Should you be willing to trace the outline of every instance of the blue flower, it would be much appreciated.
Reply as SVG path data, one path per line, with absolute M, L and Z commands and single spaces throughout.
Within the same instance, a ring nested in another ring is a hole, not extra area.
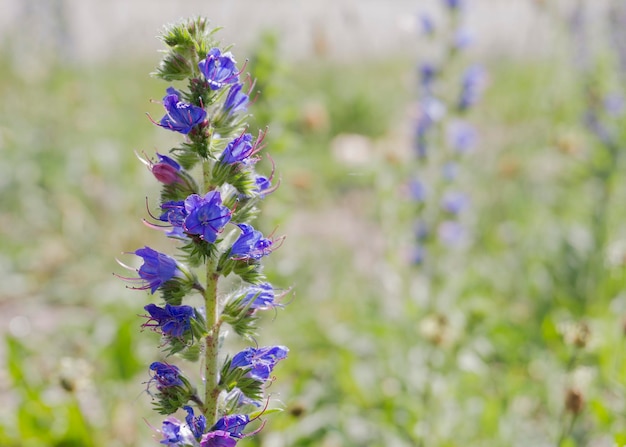
M 451 246 L 456 246 L 462 243 L 466 237 L 466 233 L 464 228 L 459 222 L 455 221 L 448 220 L 442 222 L 439 226 L 437 230 L 439 239 L 444 245 Z
M 154 362 L 150 365 L 149 369 L 154 372 L 151 380 L 156 381 L 156 386 L 159 391 L 177 386 L 184 386 L 183 381 L 179 378 L 180 372 L 179 368 L 174 365 L 158 362 Z
M 435 30 L 435 26 L 431 16 L 425 13 L 418 14 L 418 18 L 423 34 L 430 36 L 434 34 Z
M 150 320 L 143 326 L 151 326 L 159 328 L 164 335 L 180 338 L 183 334 L 191 329 L 191 318 L 195 318 L 195 310 L 190 306 L 185 305 L 177 306 L 167 304 L 162 308 L 154 304 L 150 304 L 143 307 L 150 315 Z M 150 324 L 151 320 L 155 324 Z
M 427 91 L 431 92 L 434 81 L 437 75 L 437 70 L 435 66 L 429 63 L 424 63 L 419 67 L 420 83 L 421 87 Z
M 162 127 L 184 134 L 188 134 L 193 128 L 203 122 L 206 117 L 206 111 L 202 108 L 184 102 L 180 100 L 180 93 L 172 87 L 167 89 L 167 94 L 163 99 L 163 104 L 166 110 L 166 114 L 158 124 Z
M 242 301 L 243 306 L 249 306 L 248 308 L 253 310 L 258 309 L 268 309 L 276 306 L 274 289 L 272 285 L 268 283 L 263 283 L 261 284 L 251 286 L 246 292 L 245 296 Z
M 231 414 L 223 417 L 217 421 L 215 425 L 211 429 L 212 432 L 218 430 L 228 432 L 232 436 L 236 438 L 242 438 L 242 432 L 245 427 L 250 421 L 249 415 L 239 414 Z
M 468 67 L 463 74 L 461 84 L 461 91 L 458 103 L 458 108 L 462 111 L 467 110 L 478 102 L 484 89 L 486 78 L 486 73 L 483 67 L 479 65 L 473 65 Z
M 156 251 L 146 246 L 146 247 L 137 250 L 133 253 L 143 258 L 144 263 L 138 270 L 139 278 L 146 284 L 138 289 L 142 290 L 150 289 L 152 294 L 164 283 L 174 278 L 184 276 L 176 260 L 167 255 Z
M 458 50 L 462 50 L 466 48 L 471 45 L 473 40 L 473 36 L 471 32 L 464 28 L 459 28 L 454 34 L 453 38 L 453 42 L 454 48 Z
M 162 423 L 161 433 L 163 438 L 159 443 L 171 447 L 181 447 L 194 444 L 193 435 L 188 427 L 177 419 L 173 417 L 169 417 Z
M 463 8 L 464 4 L 463 5 L 464 1 L 462 0 L 443 0 L 446 6 L 451 10 L 457 10 Z
M 248 133 L 244 133 L 227 144 L 219 159 L 220 163 L 225 164 L 232 164 L 246 161 L 252 155 L 257 151 L 257 145 L 252 144 L 253 136 Z
M 229 432 L 224 431 L 220 430 L 216 430 L 205 434 L 202 438 L 200 445 L 202 447 L 232 447 L 236 446 L 237 440 L 231 437 Z
M 264 198 L 267 193 L 273 192 L 269 190 L 272 188 L 271 180 L 272 179 L 264 176 L 258 175 L 255 179 L 256 188 L 254 190 L 259 196 L 260 198 Z
M 209 191 L 204 197 L 194 194 L 190 195 L 184 202 L 184 207 L 187 214 L 184 221 L 183 228 L 186 233 L 194 235 L 198 235 L 207 242 L 213 243 L 217 240 L 217 235 L 230 220 L 231 216 L 231 212 L 227 207 L 223 206 L 219 191 Z
M 183 227 L 184 221 L 188 214 L 184 205 L 184 201 L 169 201 L 161 204 L 161 208 L 163 212 L 159 218 L 160 221 L 169 223 L 173 228 L 165 234 L 169 237 L 185 238 Z
M 409 182 L 409 191 L 411 198 L 417 202 L 423 202 L 427 199 L 428 191 L 426 185 L 421 181 L 417 179 L 414 179 Z
M 252 378 L 263 382 L 268 380 L 273 369 L 277 362 L 285 358 L 288 352 L 288 348 L 281 346 L 266 346 L 268 347 L 255 348 L 249 347 L 238 353 L 234 356 L 231 362 L 230 368 L 252 368 L 246 375 Z
M 181 170 L 181 166 L 176 161 L 169 157 L 156 153 L 158 161 L 159 162 L 149 165 L 151 171 L 157 180 L 164 184 L 173 184 L 181 181 L 179 173 Z
M 449 145 L 459 153 L 464 153 L 470 151 L 476 147 L 478 139 L 478 135 L 474 127 L 464 121 L 457 120 L 450 123 L 447 128 L 447 140 Z
M 447 191 L 443 196 L 441 201 L 441 205 L 444 210 L 450 213 L 455 215 L 466 209 L 469 205 L 469 200 L 466 194 L 456 191 Z
M 195 438 L 198 439 L 203 435 L 206 428 L 206 419 L 204 415 L 195 416 L 193 408 L 189 406 L 184 406 L 183 409 L 187 411 L 186 422 L 192 433 Z
M 230 52 L 222 54 L 218 48 L 213 48 L 208 53 L 206 59 L 199 62 L 198 67 L 206 79 L 211 90 L 218 90 L 228 84 L 232 84 L 238 82 L 238 73 L 235 60 Z
M 243 84 L 241 83 L 237 83 L 232 85 L 225 99 L 223 107 L 227 112 L 229 116 L 240 111 L 247 111 L 247 107 L 249 102 L 249 98 L 248 95 L 242 92 Z
M 264 237 L 262 233 L 248 224 L 243 223 L 238 225 L 242 232 L 238 239 L 234 243 L 230 252 L 230 257 L 234 259 L 253 259 L 257 260 L 271 253 L 272 249 L 273 241 Z

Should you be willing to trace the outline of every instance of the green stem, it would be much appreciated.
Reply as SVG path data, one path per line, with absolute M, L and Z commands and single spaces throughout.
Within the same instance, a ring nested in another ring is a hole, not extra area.
M 217 406 L 219 394 L 218 381 L 218 354 L 219 334 L 220 328 L 218 316 L 218 310 L 217 287 L 219 275 L 216 271 L 215 259 L 208 259 L 206 267 L 206 283 L 204 293 L 205 310 L 206 314 L 207 335 L 205 338 L 205 381 L 204 414 L 209 424 L 215 423 L 217 419 Z M 208 159 L 203 162 L 203 181 L 204 191 L 207 192 L 214 189 L 211 180 L 212 164 Z
M 209 262 L 207 266 L 207 283 L 204 297 L 205 299 L 206 318 L 208 334 L 205 339 L 205 416 L 208 422 L 212 425 L 217 419 L 217 402 L 219 395 L 218 380 L 218 354 L 219 328 L 217 306 L 217 289 L 218 275 L 214 271 L 214 262 Z

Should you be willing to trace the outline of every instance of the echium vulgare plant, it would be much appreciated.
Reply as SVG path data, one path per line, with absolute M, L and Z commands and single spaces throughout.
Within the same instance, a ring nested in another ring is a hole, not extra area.
M 261 260 L 281 244 L 282 238 L 267 237 L 251 224 L 258 213 L 258 203 L 274 190 L 272 175 L 264 176 L 255 171 L 263 145 L 264 132 L 254 135 L 248 132 L 246 121 L 253 83 L 242 72 L 229 48 L 221 48 L 213 38 L 215 31 L 204 18 L 195 18 L 166 28 L 161 37 L 167 48 L 154 76 L 170 82 L 179 81 L 180 87 L 168 87 L 162 101 L 164 116 L 153 123 L 185 139 L 167 155 L 160 154 L 142 159 L 162 187 L 158 212 L 149 212 L 148 226 L 160 230 L 177 245 L 178 256 L 173 257 L 146 246 L 131 252 L 143 261 L 135 277 L 125 278 L 133 288 L 160 295 L 161 303 L 145 305 L 145 326 L 161 334 L 161 346 L 165 359 L 149 365 L 148 394 L 153 397 L 155 411 L 168 416 L 162 423 L 160 444 L 169 446 L 232 447 L 240 440 L 259 431 L 264 423 L 255 421 L 269 412 L 265 388 L 273 379 L 273 367 L 289 353 L 285 346 L 252 346 L 232 355 L 223 352 L 224 324 L 228 324 L 236 334 L 252 342 L 260 312 L 278 307 L 284 293 L 267 282 L 262 271 Z M 174 361 L 176 357 L 199 364 L 201 382 L 197 384 Z M 229 293 L 218 293 L 218 282 L 228 276 Z M 176 411 L 184 414 L 184 421 L 172 416 Z M 193 307 L 194 300 L 201 305 Z
M 451 280 L 450 270 L 456 271 L 455 277 L 460 279 L 462 264 L 455 263 L 460 251 L 470 240 L 468 224 L 470 198 L 465 183 L 462 161 L 477 147 L 478 134 L 466 117 L 480 99 L 486 80 L 486 72 L 480 65 L 467 62 L 466 50 L 471 43 L 471 36 L 463 23 L 468 2 L 461 0 L 439 0 L 443 10 L 442 21 L 438 23 L 425 13 L 419 16 L 423 34 L 428 40 L 427 55 L 418 65 L 418 90 L 417 113 L 414 125 L 414 152 L 409 174 L 408 191 L 412 205 L 406 209 L 413 222 L 413 251 L 411 256 L 412 272 L 408 281 L 408 295 L 412 297 L 410 314 L 418 316 L 420 332 L 426 343 L 415 350 L 420 356 L 421 379 L 415 394 L 419 403 L 420 415 L 413 441 L 415 445 L 434 445 L 443 440 L 438 437 L 448 435 L 436 432 L 437 409 L 441 415 L 445 411 L 442 397 L 434 396 L 433 380 L 444 376 L 437 369 L 443 369 L 441 361 L 452 344 L 451 321 L 461 319 L 459 307 L 455 306 L 460 282 Z

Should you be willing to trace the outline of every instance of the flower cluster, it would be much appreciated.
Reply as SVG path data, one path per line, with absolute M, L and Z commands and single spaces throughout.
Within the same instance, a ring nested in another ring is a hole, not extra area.
M 148 226 L 160 230 L 178 245 L 179 259 L 146 247 L 133 251 L 144 263 L 136 270 L 136 277 L 123 277 L 133 288 L 160 295 L 162 303 L 144 305 L 146 322 L 142 326 L 161 334 L 163 353 L 168 358 L 175 355 L 202 365 L 203 384 L 196 388 L 179 367 L 169 362 L 155 362 L 150 365 L 149 392 L 159 413 L 169 415 L 162 424 L 160 444 L 171 446 L 229 447 L 257 431 L 245 429 L 263 413 L 258 407 L 267 408 L 265 388 L 277 363 L 287 357 L 288 349 L 282 346 L 250 347 L 230 356 L 220 351 L 223 324 L 229 324 L 237 334 L 250 340 L 254 333 L 259 311 L 281 307 L 280 298 L 284 295 L 266 281 L 260 260 L 279 246 L 282 238 L 267 237 L 250 223 L 258 213 L 258 203 L 274 190 L 273 175 L 265 176 L 255 172 L 265 133 L 261 132 L 256 138 L 248 132 L 245 123 L 251 85 L 247 88 L 233 54 L 218 47 L 206 20 L 199 18 L 169 27 L 161 37 L 168 48 L 155 75 L 167 81 L 187 81 L 186 87 L 168 87 L 162 101 L 164 116 L 153 124 L 184 136 L 184 141 L 167 155 L 157 153 L 154 159 L 139 157 L 162 187 L 158 212 L 145 221 Z M 241 284 L 235 291 L 222 297 L 218 293 L 218 280 L 229 275 L 238 276 Z M 199 295 L 204 304 L 199 307 L 193 307 L 193 294 Z M 187 412 L 184 421 L 172 416 L 176 411 Z M 201 172 L 200 179 L 195 179 L 191 172 Z
M 410 195 L 415 202 L 420 219 L 415 227 L 416 248 L 413 257 L 414 263 L 420 265 L 427 261 L 429 252 L 437 242 L 444 246 L 457 246 L 466 240 L 466 231 L 461 222 L 462 215 L 470 205 L 469 196 L 458 186 L 459 162 L 478 145 L 478 135 L 474 127 L 464 117 L 479 101 L 485 86 L 486 74 L 482 66 L 475 64 L 465 65 L 461 57 L 462 52 L 471 42 L 471 35 L 463 24 L 464 12 L 468 3 L 460 0 L 441 0 L 448 26 L 437 27 L 430 15 L 423 13 L 420 18 L 425 36 L 432 39 L 439 38 L 443 41 L 440 58 L 422 62 L 418 68 L 418 78 L 419 96 L 415 126 L 415 148 L 418 164 L 409 185 Z

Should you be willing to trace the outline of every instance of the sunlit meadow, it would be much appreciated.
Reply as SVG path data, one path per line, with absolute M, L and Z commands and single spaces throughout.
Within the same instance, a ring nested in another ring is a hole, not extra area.
M 298 446 L 598 446 L 626 446 L 626 297 L 624 293 L 626 256 L 624 150 L 626 143 L 626 9 L 617 0 L 600 16 L 574 1 L 553 9 L 548 2 L 533 2 L 535 20 L 550 23 L 555 49 L 550 55 L 489 54 L 475 49 L 486 36 L 470 17 L 471 1 L 440 0 L 415 9 L 411 38 L 416 50 L 379 58 L 340 62 L 326 57 L 294 63 L 282 56 L 282 34 L 261 32 L 249 53 L 236 53 L 256 82 L 249 129 L 255 135 L 268 126 L 260 172 L 273 173 L 278 189 L 263 203 L 256 224 L 265 234 L 287 235 L 284 244 L 263 262 L 267 281 L 290 290 L 283 308 L 261 314 L 257 346 L 288 345 L 290 355 L 280 363 L 266 392 L 281 412 L 267 415 L 262 432 L 238 441 L 238 445 L 277 447 Z M 143 327 L 146 303 L 155 301 L 147 292 L 125 289 L 115 258 L 128 258 L 127 252 L 146 246 L 172 254 L 172 243 L 142 223 L 159 204 L 154 176 L 134 153 L 165 153 L 180 142 L 175 135 L 152 124 L 146 114 L 159 121 L 166 84 L 150 75 L 160 59 L 156 50 L 138 61 L 119 55 L 104 64 L 65 63 L 50 57 L 37 74 L 27 74 L 8 44 L 2 53 L 0 127 L 0 303 L 2 310 L 0 445 L 10 447 L 69 446 L 120 447 L 160 445 L 162 417 L 154 413 L 148 366 L 157 358 L 160 334 Z M 459 106 L 468 67 L 482 66 L 479 94 L 469 108 Z M 426 79 L 425 65 L 445 67 Z M 469 128 L 460 151 L 457 131 Z M 233 353 L 245 345 L 228 342 Z

